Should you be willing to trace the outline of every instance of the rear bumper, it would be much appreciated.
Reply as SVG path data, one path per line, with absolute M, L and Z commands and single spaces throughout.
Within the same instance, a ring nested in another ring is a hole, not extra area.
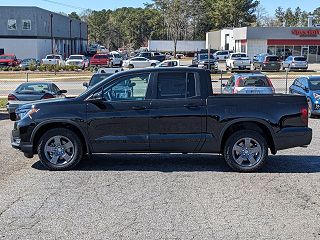
M 288 148 L 300 147 L 305 146 L 310 144 L 312 139 L 312 129 L 305 127 L 291 127 L 289 128 L 285 128 L 276 133 L 274 138 L 275 140 L 275 149 L 277 150 L 290 149 Z

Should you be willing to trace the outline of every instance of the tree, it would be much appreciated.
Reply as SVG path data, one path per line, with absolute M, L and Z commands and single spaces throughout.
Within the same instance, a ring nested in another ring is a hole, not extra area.
M 190 23 L 192 12 L 191 14 L 192 5 L 193 1 L 189 0 L 154 0 L 155 8 L 159 10 L 162 14 L 166 29 L 167 29 L 167 34 L 174 44 L 174 56 L 176 55 L 177 49 L 177 43 L 179 39 L 186 39 L 186 34 L 188 27 L 189 21 Z
M 69 14 L 68 15 L 70 18 L 80 20 L 80 16 L 75 12 L 72 12 Z
M 285 24 L 285 12 L 282 7 L 278 7 L 275 11 L 275 14 L 276 20 L 280 26 L 284 26 Z
M 211 9 L 210 10 L 211 20 L 215 29 L 220 29 L 228 27 L 242 27 L 249 26 L 256 21 L 256 17 L 255 12 L 259 4 L 259 1 L 251 0 L 231 0 L 227 1 L 223 0 L 208 0 L 209 5 Z

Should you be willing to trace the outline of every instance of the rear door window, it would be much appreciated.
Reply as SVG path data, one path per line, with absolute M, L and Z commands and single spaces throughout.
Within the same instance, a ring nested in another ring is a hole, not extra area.
M 183 98 L 188 98 L 193 97 L 200 96 L 200 88 L 199 79 L 195 73 L 175 72 L 170 73 L 158 73 L 157 92 L 157 99 Z

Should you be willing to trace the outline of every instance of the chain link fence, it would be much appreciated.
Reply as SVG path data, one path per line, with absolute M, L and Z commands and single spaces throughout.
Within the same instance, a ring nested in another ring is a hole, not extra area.
M 78 72 L 0 72 L 0 98 L 6 98 L 8 94 L 17 88 L 21 83 L 28 82 L 52 82 L 56 84 L 61 90 L 68 90 L 67 96 L 75 96 L 81 93 L 87 89 L 83 87 L 83 83 L 89 81 L 93 73 L 88 71 L 80 71 Z M 288 72 L 284 71 L 282 72 L 267 72 L 265 73 L 271 81 L 275 89 L 275 93 L 282 93 L 284 94 L 289 92 L 289 88 L 295 79 L 301 76 L 312 75 L 316 72 Z M 232 74 L 230 72 L 222 71 L 221 70 L 221 74 L 212 74 L 212 85 L 214 93 L 218 94 L 222 92 L 224 83 L 225 85 Z
M 313 75 L 316 73 L 312 71 L 308 72 L 294 72 L 283 71 L 279 72 L 263 72 L 271 81 L 275 89 L 275 93 L 289 94 L 289 89 L 295 79 L 302 76 L 308 76 Z M 215 94 L 219 94 L 223 92 L 224 84 L 226 84 L 233 73 L 228 72 L 224 71 L 221 71 L 220 74 L 216 74 L 212 75 L 212 83 L 213 91 Z M 240 73 L 242 72 L 238 72 L 236 73 Z M 248 72 L 244 72 L 242 73 L 246 73 Z
M 17 88 L 21 84 L 27 82 L 52 82 L 56 84 L 61 90 L 68 90 L 67 96 L 73 96 L 78 95 L 86 89 L 83 85 L 84 82 L 89 82 L 90 79 L 93 73 L 84 71 L 82 72 L 0 72 L 0 98 L 4 98 L 8 96 L 8 94 Z

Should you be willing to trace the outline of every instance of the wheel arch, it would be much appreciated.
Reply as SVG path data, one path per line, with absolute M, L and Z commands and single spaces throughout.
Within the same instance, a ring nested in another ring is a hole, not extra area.
M 220 138 L 220 150 L 222 153 L 225 143 L 230 136 L 237 131 L 242 130 L 253 130 L 261 133 L 266 140 L 269 148 L 270 148 L 272 154 L 276 154 L 276 151 L 274 139 L 274 132 L 273 130 L 267 123 L 260 119 L 243 119 L 239 120 L 236 120 L 231 122 L 224 127 L 221 133 Z
M 43 135 L 43 134 L 49 130 L 56 128 L 66 128 L 75 132 L 79 137 L 83 145 L 85 154 L 86 153 L 91 154 L 91 148 L 88 140 L 85 133 L 82 128 L 72 121 L 63 119 L 64 120 L 52 120 L 43 122 L 36 127 L 33 131 L 31 137 L 31 142 L 33 146 L 33 150 L 35 154 L 37 151 L 37 146 L 40 139 Z

